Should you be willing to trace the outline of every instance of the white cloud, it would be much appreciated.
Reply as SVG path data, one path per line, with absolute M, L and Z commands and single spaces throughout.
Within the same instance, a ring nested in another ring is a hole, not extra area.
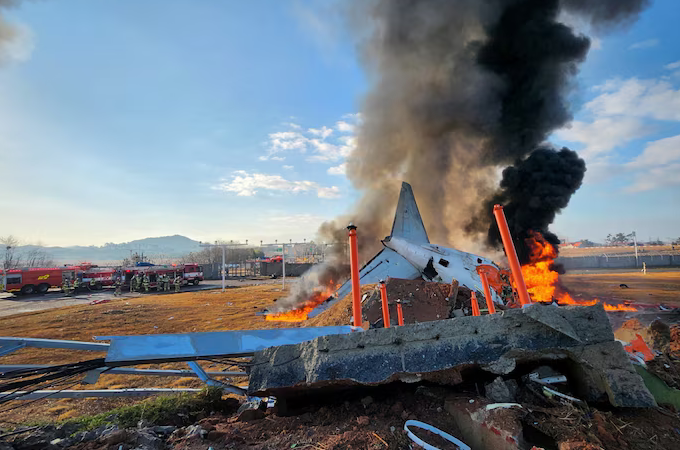
M 640 119 L 629 117 L 614 118 L 610 117 L 602 117 L 594 120 L 593 122 L 573 121 L 568 128 L 559 129 L 556 134 L 558 138 L 573 142 L 578 142 L 586 145 L 580 152 L 582 156 L 588 160 L 603 154 L 611 152 L 615 148 L 625 144 L 632 140 L 643 137 L 651 132 L 651 127 L 644 124 Z
M 286 159 L 281 154 L 288 152 L 308 153 L 307 161 L 316 162 L 328 162 L 333 163 L 345 158 L 352 152 L 356 145 L 356 139 L 353 134 L 356 128 L 354 122 L 361 121 L 361 115 L 357 114 L 346 114 L 342 116 L 343 120 L 337 121 L 334 128 L 344 134 L 333 137 L 334 129 L 325 125 L 318 128 L 309 128 L 303 131 L 299 125 L 290 123 L 286 124 L 295 129 L 282 131 L 269 134 L 269 139 L 267 143 L 267 154 L 259 157 L 261 161 Z
M 672 162 L 680 162 L 680 135 L 669 137 L 655 141 L 649 142 L 643 152 L 627 165 L 630 167 L 638 168 L 658 166 L 662 166 Z
M 633 177 L 633 183 L 624 190 L 630 192 L 639 192 L 678 184 L 677 167 L 680 163 L 680 135 L 668 137 L 647 143 L 643 151 L 627 163 L 620 163 L 620 157 L 615 156 L 615 149 L 651 134 L 663 128 L 654 124 L 654 121 L 680 122 L 680 89 L 676 89 L 670 81 L 665 79 L 650 79 L 644 80 L 633 78 L 627 80 L 611 79 L 593 89 L 600 94 L 585 105 L 594 117 L 593 122 L 574 121 L 570 127 L 562 129 L 556 132 L 557 137 L 565 140 L 585 144 L 582 153 L 588 163 L 587 180 L 600 180 L 615 176 Z M 671 70 L 675 68 L 675 62 L 666 67 Z
M 288 170 L 293 170 L 294 168 L 294 166 L 290 165 L 283 165 L 282 168 Z
M 310 128 L 307 131 L 313 135 L 322 137 L 321 138 L 321 139 L 325 139 L 330 136 L 333 132 L 333 130 L 332 129 L 325 126 L 324 125 L 321 129 Z
M 323 187 L 319 188 L 317 192 L 319 198 L 339 198 L 340 196 L 340 191 L 338 187 L 334 186 L 330 187 Z
M 288 126 L 292 128 L 297 130 L 301 129 L 301 126 L 298 124 L 290 122 L 291 123 L 287 123 Z
M 227 192 L 234 192 L 239 196 L 244 196 L 248 197 L 253 196 L 262 191 L 268 191 L 289 192 L 295 194 L 303 192 L 315 192 L 319 198 L 336 198 L 340 196 L 340 191 L 336 186 L 328 187 L 324 187 L 313 181 L 296 181 L 284 179 L 281 175 L 273 175 L 258 173 L 250 173 L 240 170 L 235 172 L 230 181 L 224 181 L 213 188 Z
M 345 175 L 346 171 L 347 163 L 343 163 L 339 165 L 331 167 L 327 170 L 327 173 L 331 175 Z
M 670 82 L 663 80 L 642 80 L 635 78 L 624 80 L 610 80 L 594 89 L 604 92 L 585 106 L 598 116 L 616 116 L 650 118 L 661 120 L 680 121 L 680 90 L 674 89 Z
M 651 48 L 656 46 L 660 43 L 659 39 L 653 38 L 654 39 L 649 39 L 642 41 L 634 43 L 628 47 L 630 48 L 628 49 L 644 49 Z
M 665 69 L 672 70 L 680 68 L 680 60 L 672 63 L 670 63 L 664 66 Z
M 680 172 L 680 162 L 652 168 L 647 171 L 637 173 L 634 183 L 625 190 L 629 192 L 639 192 L 651 190 L 663 187 L 667 187 L 676 185 L 680 185 L 680 177 L 677 176 Z
M 30 59 L 35 47 L 35 41 L 33 32 L 30 28 L 22 24 L 13 24 L 6 22 L 2 16 L 0 16 L 0 64 L 15 62 L 24 62 Z
M 346 132 L 353 133 L 355 130 L 355 125 L 349 123 L 345 121 L 340 121 L 336 122 L 336 129 L 341 132 Z

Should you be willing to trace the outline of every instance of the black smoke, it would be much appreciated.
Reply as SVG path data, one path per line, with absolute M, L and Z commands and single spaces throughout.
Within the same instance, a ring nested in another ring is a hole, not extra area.
M 531 231 L 537 231 L 556 248 L 559 243 L 558 237 L 547 229 L 553 222 L 557 213 L 567 206 L 572 195 L 581 185 L 586 169 L 585 162 L 573 151 L 566 148 L 557 151 L 549 147 L 540 147 L 532 152 L 529 157 L 518 164 L 504 169 L 499 191 L 487 202 L 486 209 L 491 210 L 494 204 L 502 204 L 517 250 L 521 264 L 529 262 L 529 254 L 525 242 Z M 488 241 L 497 248 L 502 244 L 496 223 L 493 220 L 488 233 Z
M 584 32 L 607 31 L 633 22 L 648 0 L 355 0 L 352 4 L 353 23 L 360 38 L 359 46 L 369 86 L 361 105 L 362 120 L 358 130 L 356 146 L 347 160 L 347 176 L 362 196 L 349 214 L 324 225 L 320 232 L 327 240 L 346 240 L 346 226 L 350 221 L 358 226 L 361 262 L 366 262 L 380 247 L 380 239 L 389 234 L 401 181 L 411 183 L 431 241 L 473 252 L 488 250 L 489 245 L 499 248 L 491 207 L 494 200 L 504 205 L 520 251 L 524 252 L 522 239 L 531 228 L 556 241 L 547 228 L 583 180 L 584 163 L 568 150 L 555 151 L 546 143 L 552 132 L 572 120 L 570 94 L 574 89 L 579 66 L 585 59 L 591 42 Z M 323 272 L 347 260 L 340 256 L 329 261 Z M 497 172 L 507 167 L 500 187 Z

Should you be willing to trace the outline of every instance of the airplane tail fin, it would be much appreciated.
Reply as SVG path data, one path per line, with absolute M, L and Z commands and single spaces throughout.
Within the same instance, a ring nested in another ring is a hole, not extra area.
M 402 185 L 392 229 L 391 236 L 403 238 L 418 243 L 430 243 L 412 191 L 411 185 L 403 181 Z

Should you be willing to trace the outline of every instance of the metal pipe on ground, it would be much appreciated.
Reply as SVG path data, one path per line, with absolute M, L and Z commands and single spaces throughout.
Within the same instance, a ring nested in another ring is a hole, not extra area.
M 382 307 L 383 321 L 383 325 L 386 329 L 390 327 L 390 319 L 388 305 L 388 300 L 387 295 L 386 284 L 384 280 L 380 280 L 380 288 Z
M 360 288 L 360 278 L 358 260 L 357 227 L 351 223 L 350 223 L 348 227 L 350 258 L 351 279 L 352 291 L 352 300 L 353 326 L 362 327 L 361 295 Z
M 531 300 L 528 293 L 519 262 L 516 251 L 502 206 L 498 204 L 494 206 L 493 212 L 498 225 L 507 258 L 509 262 L 520 300 L 520 305 L 525 306 L 531 304 Z

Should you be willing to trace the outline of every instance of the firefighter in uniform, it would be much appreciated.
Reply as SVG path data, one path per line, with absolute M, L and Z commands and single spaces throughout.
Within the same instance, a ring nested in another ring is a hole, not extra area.
M 166 276 L 167 275 L 163 274 L 159 276 L 158 287 L 158 291 L 165 291 L 166 277 Z
M 180 276 L 176 276 L 174 280 L 175 291 L 176 293 L 180 292 L 181 281 L 181 277 Z
M 65 278 L 62 285 L 62 289 L 63 291 L 66 296 L 70 296 L 71 294 L 71 287 L 70 280 L 67 278 Z
M 121 287 L 121 280 L 118 276 L 115 280 L 114 285 L 115 287 L 114 296 L 119 296 L 122 294 Z
M 94 277 L 91 277 L 89 281 L 89 286 L 88 286 L 90 290 L 95 290 L 96 288 L 96 281 Z
M 150 283 L 150 279 L 148 275 L 148 274 L 145 273 L 143 276 L 142 283 L 144 290 L 145 294 L 149 292 Z
M 164 291 L 170 292 L 170 278 L 168 274 L 164 275 Z
M 73 294 L 77 296 L 77 292 L 80 286 L 80 281 L 78 277 L 75 277 L 73 281 Z
M 139 290 L 139 277 L 137 273 L 135 273 L 132 278 L 131 281 L 131 292 L 135 292 Z

